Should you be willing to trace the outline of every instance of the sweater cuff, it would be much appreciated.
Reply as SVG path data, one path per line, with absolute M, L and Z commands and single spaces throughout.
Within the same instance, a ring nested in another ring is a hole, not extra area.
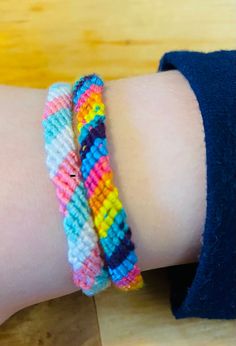
M 207 205 L 205 225 L 203 235 L 203 243 L 198 263 L 177 266 L 168 268 L 171 288 L 171 308 L 175 318 L 196 317 L 215 319 L 236 319 L 236 51 L 219 51 L 207 53 L 183 51 L 165 53 L 160 62 L 159 71 L 178 70 L 188 81 L 198 101 L 202 117 L 205 134 L 207 183 Z

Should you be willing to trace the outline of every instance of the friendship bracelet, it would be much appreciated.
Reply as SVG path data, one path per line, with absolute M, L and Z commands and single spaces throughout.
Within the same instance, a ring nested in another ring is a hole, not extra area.
M 113 182 L 113 175 L 109 160 L 107 145 L 107 140 L 105 130 L 105 122 L 104 105 L 102 101 L 103 82 L 97 75 L 93 74 L 81 78 L 73 85 L 73 111 L 77 115 L 78 139 L 80 146 L 81 172 L 84 182 L 85 187 L 95 226 L 97 230 L 101 245 L 104 251 L 105 261 L 112 280 L 115 286 L 126 291 L 140 288 L 144 285 L 140 270 L 137 264 L 137 257 L 135 251 L 135 247 L 131 239 L 131 231 L 126 221 L 127 216 L 118 195 L 118 191 Z
M 44 130 L 45 146 L 47 157 L 47 164 L 52 182 L 54 183 L 60 206 L 60 211 L 63 216 L 63 223 L 68 245 L 68 258 L 73 270 L 73 280 L 76 286 L 82 289 L 83 293 L 89 296 L 94 295 L 109 286 L 110 282 L 108 272 L 104 266 L 99 247 L 98 238 L 96 232 L 93 227 L 93 222 L 90 213 L 90 209 L 86 197 L 86 192 L 81 177 L 79 162 L 76 153 L 72 123 L 72 91 L 70 85 L 66 83 L 56 83 L 49 88 L 47 100 L 42 122 Z

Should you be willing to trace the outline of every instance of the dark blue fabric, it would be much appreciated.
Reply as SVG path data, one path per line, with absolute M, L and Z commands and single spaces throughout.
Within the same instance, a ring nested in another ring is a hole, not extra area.
M 203 120 L 205 134 L 207 174 L 207 205 L 205 225 L 203 236 L 203 244 L 198 263 L 169 267 L 169 272 L 171 287 L 171 307 L 175 318 L 196 317 L 215 319 L 236 319 L 236 313 L 236 51 L 219 51 L 206 53 L 183 51 L 165 53 L 160 62 L 159 71 L 163 71 L 175 69 L 180 71 L 188 81 L 198 100 Z

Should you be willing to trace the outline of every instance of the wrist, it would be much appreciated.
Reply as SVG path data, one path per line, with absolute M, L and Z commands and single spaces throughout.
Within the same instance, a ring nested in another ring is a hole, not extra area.
M 108 144 L 115 180 L 128 215 L 128 221 L 132 229 L 134 241 L 136 245 L 141 269 L 143 270 L 196 261 L 200 248 L 200 239 L 204 224 L 205 216 L 206 177 L 205 166 L 205 153 L 204 134 L 201 116 L 196 99 L 188 83 L 178 71 L 172 71 L 150 75 L 118 80 L 106 83 L 105 93 L 104 97 L 107 115 L 107 130 Z

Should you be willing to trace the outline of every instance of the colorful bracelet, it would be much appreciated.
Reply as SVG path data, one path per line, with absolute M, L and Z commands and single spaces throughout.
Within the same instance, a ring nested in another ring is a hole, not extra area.
M 74 84 L 73 89 L 73 111 L 76 115 L 77 119 L 78 133 L 78 141 L 80 146 L 81 171 L 87 193 L 87 196 L 92 213 L 93 220 L 98 233 L 100 243 L 104 251 L 105 261 L 107 265 L 112 281 L 116 287 L 126 291 L 140 288 L 144 285 L 140 270 L 137 264 L 137 257 L 135 251 L 135 247 L 131 239 L 131 231 L 126 221 L 127 216 L 118 195 L 118 191 L 113 182 L 113 175 L 109 160 L 106 135 L 105 130 L 105 122 L 104 105 L 102 101 L 103 82 L 98 75 L 93 74 L 83 77 Z
M 93 222 L 91 217 L 91 213 L 86 196 L 86 191 L 82 179 L 80 171 L 79 161 L 76 153 L 72 123 L 72 91 L 70 85 L 66 83 L 56 83 L 49 88 L 47 100 L 42 122 L 44 130 L 45 146 L 47 157 L 47 164 L 51 179 L 56 187 L 56 191 L 60 206 L 60 211 L 63 216 L 63 223 L 68 245 L 68 260 L 72 266 L 73 272 L 73 280 L 76 286 L 82 289 L 83 293 L 89 296 L 94 295 L 109 286 L 110 282 L 108 272 L 104 265 L 99 246 L 97 234 L 93 227 Z

